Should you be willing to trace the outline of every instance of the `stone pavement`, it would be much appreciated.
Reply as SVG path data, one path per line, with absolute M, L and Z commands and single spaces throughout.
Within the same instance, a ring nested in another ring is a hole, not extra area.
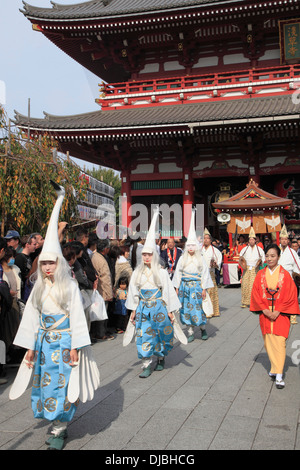
M 65 450 L 97 450 L 104 449 L 108 451 L 159 450 L 169 451 L 214 450 L 247 450 L 300 449 L 300 436 L 298 431 L 300 396 L 299 366 L 294 364 L 291 359 L 292 353 L 296 354 L 295 341 L 300 339 L 300 324 L 292 326 L 287 345 L 285 389 L 279 391 L 268 377 L 269 363 L 264 349 L 257 316 L 240 307 L 241 292 L 239 287 L 219 288 L 221 317 L 210 319 L 207 327 L 208 341 L 202 341 L 198 328 L 194 343 L 184 346 L 176 341 L 174 348 L 166 360 L 165 371 L 155 372 L 147 379 L 139 379 L 141 363 L 137 358 L 135 344 L 122 347 L 122 335 L 117 336 L 114 341 L 93 344 L 93 351 L 100 370 L 102 385 L 96 393 L 93 401 L 80 405 L 70 426 Z M 10 368 L 8 372 L 9 384 L 0 386 L 0 450 L 46 450 L 45 440 L 49 432 L 49 425 L 47 421 L 34 420 L 30 406 L 30 389 L 17 401 L 8 401 L 9 387 L 16 373 L 16 369 Z

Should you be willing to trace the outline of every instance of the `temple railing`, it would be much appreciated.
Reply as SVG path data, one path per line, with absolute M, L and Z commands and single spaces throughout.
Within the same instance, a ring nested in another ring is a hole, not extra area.
M 211 99 L 221 97 L 239 96 L 260 93 L 275 93 L 287 91 L 298 87 L 297 82 L 300 88 L 300 64 L 245 70 L 241 70 L 180 77 L 166 78 L 159 78 L 151 80 L 142 80 L 108 84 L 104 83 L 100 85 L 100 99 L 96 100 L 102 107 L 110 107 L 132 105 L 161 104 L 169 102 L 180 102 L 198 99 Z

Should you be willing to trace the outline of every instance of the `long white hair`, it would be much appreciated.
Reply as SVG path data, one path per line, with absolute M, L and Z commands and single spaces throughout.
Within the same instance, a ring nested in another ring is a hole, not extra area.
M 202 270 L 203 266 L 203 258 L 201 252 L 198 248 L 196 248 L 193 257 L 196 261 L 197 267 L 200 270 Z M 190 260 L 189 255 L 190 257 L 187 247 L 185 247 L 185 248 L 182 255 L 182 269 L 184 269 L 188 264 Z
M 159 261 L 159 257 L 158 253 L 154 249 L 151 264 L 151 269 L 153 277 L 154 282 L 157 287 L 160 288 L 162 287 L 162 283 L 161 279 L 159 275 L 159 270 L 162 269 L 160 264 Z M 139 264 L 135 270 L 136 276 L 136 286 L 141 289 L 141 281 L 142 275 L 144 272 L 146 268 L 146 266 L 143 260 L 139 263 Z
M 57 259 L 57 264 L 56 268 L 54 272 L 54 280 L 53 287 L 51 293 L 56 302 L 62 309 L 66 309 L 68 302 L 70 299 L 70 291 L 69 287 L 71 282 L 75 282 L 71 275 L 71 269 L 64 257 L 59 256 Z M 32 292 L 32 302 L 35 308 L 41 311 L 42 305 L 42 300 L 44 292 L 46 286 L 45 282 L 45 278 L 42 272 L 41 267 L 41 262 L 38 262 L 38 266 L 36 274 L 36 280 Z

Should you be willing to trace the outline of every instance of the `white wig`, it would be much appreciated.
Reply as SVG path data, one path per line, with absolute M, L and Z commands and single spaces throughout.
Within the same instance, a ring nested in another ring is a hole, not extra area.
M 199 248 L 199 245 L 197 248 L 195 245 L 195 251 L 193 257 L 197 262 L 197 267 L 201 270 L 203 266 L 203 256 Z M 189 262 L 189 258 L 191 255 L 189 254 L 187 244 L 186 245 L 182 255 L 182 267 L 183 269 L 187 266 Z
M 71 269 L 64 257 L 58 256 L 56 261 L 57 265 L 54 274 L 54 280 L 52 289 L 51 294 L 55 301 L 61 309 L 66 309 L 68 302 L 70 299 L 70 291 L 69 287 L 71 282 L 76 282 L 71 275 Z M 45 281 L 45 277 L 41 269 L 41 261 L 39 261 L 38 264 L 36 280 L 32 292 L 32 303 L 38 310 L 42 310 L 42 300 L 44 292 L 46 286 Z
M 153 279 L 157 287 L 160 288 L 162 287 L 162 283 L 161 279 L 159 275 L 159 270 L 162 269 L 160 264 L 159 261 L 159 256 L 156 250 L 153 253 L 151 263 L 151 269 L 153 277 Z M 146 268 L 146 266 L 143 260 L 142 260 L 135 270 L 136 274 L 136 284 L 139 289 L 141 286 L 141 281 L 142 275 L 144 272 Z

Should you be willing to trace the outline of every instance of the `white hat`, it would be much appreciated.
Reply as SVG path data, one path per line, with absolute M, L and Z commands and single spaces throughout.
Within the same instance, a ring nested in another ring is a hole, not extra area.
M 57 199 L 52 212 L 48 226 L 42 250 L 39 256 L 39 261 L 56 261 L 58 257 L 63 257 L 61 247 L 59 240 L 58 231 L 58 225 L 59 215 L 64 197 L 65 195 L 65 191 L 63 187 L 51 181 L 57 194 Z
M 288 234 L 287 229 L 285 223 L 282 227 L 282 228 L 280 232 L 280 238 L 288 238 Z
M 249 238 L 256 238 L 256 235 L 253 227 L 251 226 L 249 234 Z
M 151 253 L 155 252 L 156 248 L 156 225 L 159 214 L 159 209 L 157 206 L 154 210 L 153 216 L 151 222 L 147 236 L 142 251 L 142 253 Z
M 195 227 L 195 209 L 192 209 L 190 225 L 188 236 L 186 242 L 186 246 L 189 245 L 196 245 L 197 248 L 199 245 L 197 238 Z

